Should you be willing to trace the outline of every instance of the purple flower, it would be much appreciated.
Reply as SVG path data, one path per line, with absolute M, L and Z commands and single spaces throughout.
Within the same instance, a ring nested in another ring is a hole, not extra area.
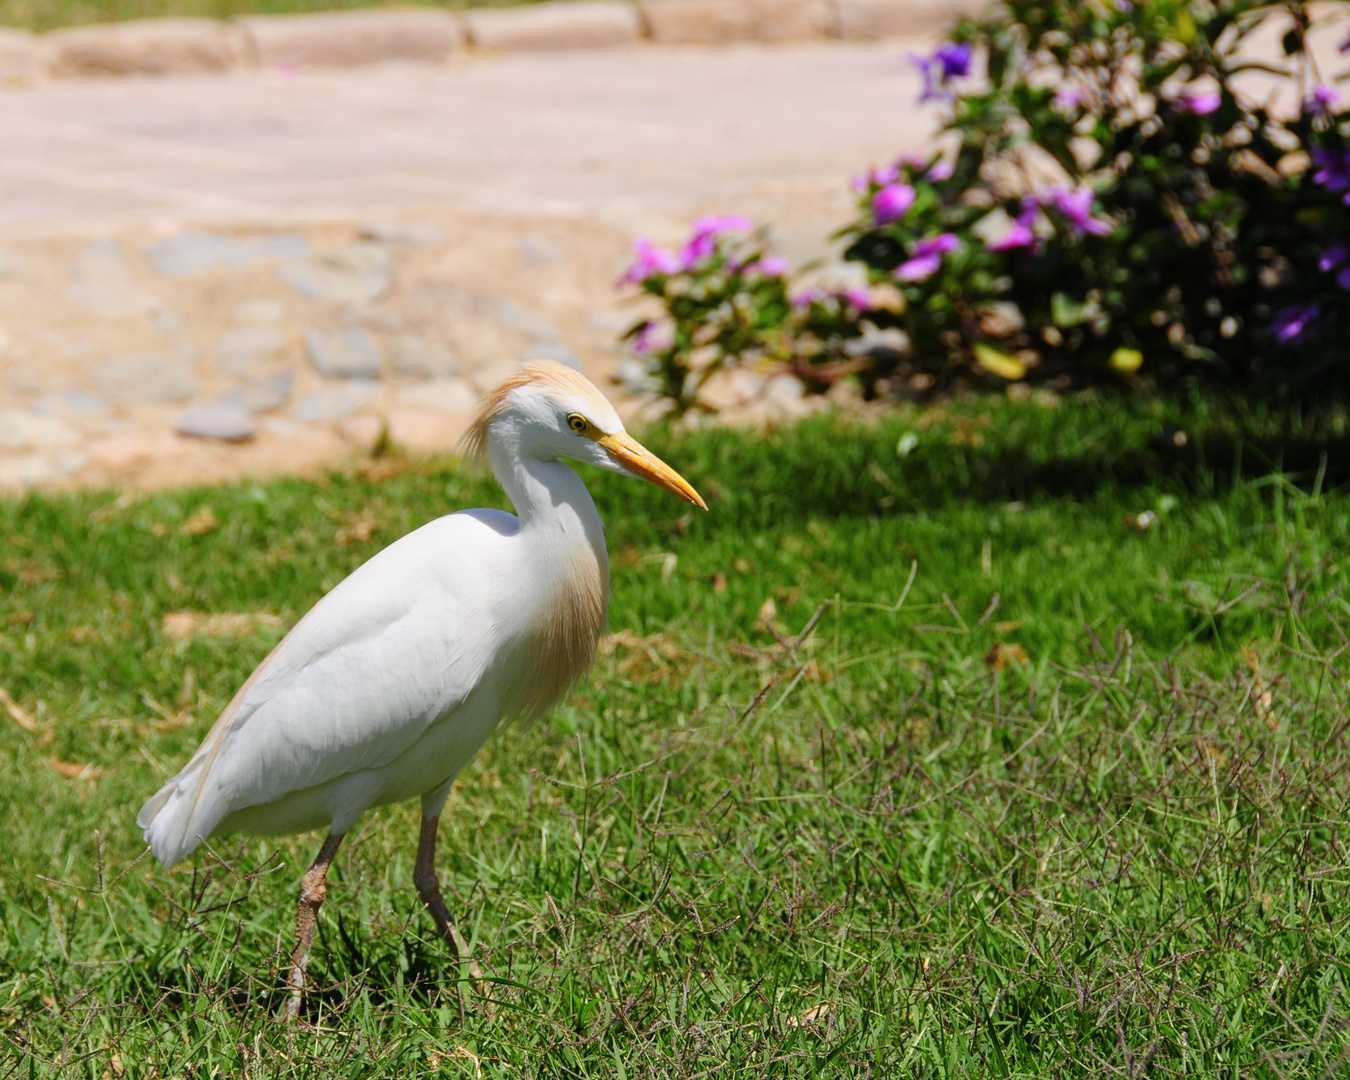
M 753 229 L 754 223 L 752 219 L 744 215 L 709 215 L 695 221 L 692 227 L 693 236 L 713 236 L 732 231 L 749 231 Z
M 1323 253 L 1319 261 L 1319 269 L 1325 272 L 1337 271 L 1337 282 L 1343 289 L 1350 290 L 1350 242 L 1344 241 L 1337 241 L 1330 245 Z
M 1056 207 L 1077 232 L 1099 236 L 1109 234 L 1112 230 L 1111 223 L 1091 216 L 1091 210 L 1094 197 L 1093 192 L 1086 187 L 1073 191 L 1057 186 L 1051 190 Z
M 865 312 L 871 309 L 870 293 L 866 288 L 848 288 L 837 295 L 857 312 Z
M 1269 333 L 1282 343 L 1289 343 L 1316 336 L 1316 323 L 1321 313 L 1320 305 L 1316 303 L 1305 303 L 1287 306 L 1276 313 L 1268 329 Z
M 1205 116 L 1214 112 L 1220 107 L 1222 100 L 1221 95 L 1216 92 L 1192 92 L 1184 91 L 1177 94 L 1173 99 L 1172 103 L 1178 110 L 1191 113 L 1197 116 Z
M 937 271 L 941 265 L 941 255 L 931 253 L 913 257 L 901 264 L 894 272 L 896 277 L 901 281 L 914 282 L 920 282 L 925 280 Z
M 954 232 L 941 232 L 936 236 L 930 236 L 914 245 L 914 255 L 945 255 L 959 247 L 961 243 Z
M 1319 261 L 1319 268 L 1325 272 L 1335 269 L 1350 260 L 1350 242 L 1344 241 L 1337 241 L 1330 245 L 1324 252 Z
M 1079 106 L 1087 97 L 1086 89 L 1080 85 L 1066 84 L 1058 88 L 1054 96 L 1054 104 L 1063 109 L 1069 109 Z
M 1133 11 L 1134 6 L 1131 0 L 1115 0 L 1115 7 L 1118 12 L 1123 13 L 1129 13 Z
M 679 256 L 682 268 L 687 270 L 692 269 L 715 252 L 716 248 L 716 234 L 703 234 L 695 233 L 683 247 Z
M 941 66 L 944 80 L 968 75 L 972 54 L 972 48 L 968 43 L 943 45 L 936 50 L 933 57 Z
M 955 166 L 953 162 L 940 158 L 927 170 L 926 177 L 929 181 L 937 182 L 944 181 L 954 176 Z
M 915 245 L 913 253 L 917 255 L 930 253 L 945 254 L 955 250 L 959 245 L 959 238 L 953 233 L 944 233 L 934 237 L 921 240 Z
M 849 184 L 853 190 L 860 194 L 867 191 L 871 186 L 881 187 L 892 183 L 899 177 L 899 171 L 894 165 L 874 170 L 853 176 Z
M 1023 224 L 1019 220 L 1014 222 L 1005 235 L 996 241 L 988 242 L 987 246 L 990 251 L 999 252 L 1025 247 L 1033 247 L 1036 242 L 1036 237 L 1031 227 Z
M 878 225 L 885 225 L 900 220 L 914 204 L 916 197 L 915 189 L 907 184 L 888 184 L 875 193 L 872 199 L 872 207 L 875 220 Z
M 684 268 L 681 259 L 674 253 L 668 250 L 654 245 L 645 237 L 639 237 L 633 241 L 632 248 L 635 254 L 634 261 L 621 279 L 619 284 L 637 284 L 654 275 L 666 275 L 678 273 Z
M 790 264 L 786 259 L 775 256 L 767 256 L 747 265 L 743 272 L 748 275 L 755 274 L 764 277 L 782 277 L 790 272 Z
M 930 58 L 914 53 L 910 54 L 911 61 L 920 69 L 924 82 L 924 88 L 919 98 L 920 102 L 938 99 L 949 99 L 954 96 L 947 86 L 948 81 L 953 78 L 963 77 L 969 74 L 972 51 L 970 44 L 948 44 L 939 47 Z
M 1303 101 L 1303 110 L 1314 115 L 1328 115 L 1332 107 L 1340 98 L 1339 92 L 1330 86 L 1320 84 L 1315 86 L 1311 97 Z
M 987 242 L 987 246 L 990 251 L 999 252 L 1022 247 L 1033 247 L 1036 243 L 1034 224 L 1039 211 L 1039 201 L 1036 196 L 1028 195 L 1022 201 L 1022 209 L 1005 235 L 996 241 Z
M 790 304 L 797 309 L 804 309 L 812 304 L 832 299 L 843 302 L 861 313 L 870 310 L 871 304 L 868 290 L 861 288 L 850 288 L 832 292 L 819 287 L 811 287 L 790 295 Z
M 945 233 L 935 237 L 921 240 L 913 246 L 910 258 L 899 266 L 893 273 L 899 280 L 917 282 L 925 280 L 940 268 L 943 256 L 956 248 L 959 242 L 955 234 Z
M 667 324 L 648 320 L 633 338 L 631 348 L 635 354 L 642 355 L 668 348 L 674 343 L 674 335 L 673 328 Z
M 1350 187 L 1350 151 L 1332 152 L 1315 147 L 1311 151 L 1311 157 L 1315 170 L 1313 176 L 1314 182 L 1326 187 L 1332 192 L 1345 190 Z
M 743 215 L 713 215 L 698 219 L 693 225 L 691 237 L 682 250 L 681 257 L 683 269 L 691 269 L 714 253 L 716 249 L 716 238 L 725 232 L 736 231 L 750 231 L 753 227 L 753 220 Z

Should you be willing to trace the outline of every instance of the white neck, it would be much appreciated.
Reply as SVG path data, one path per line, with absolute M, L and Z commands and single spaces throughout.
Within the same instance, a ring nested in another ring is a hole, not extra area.
M 555 536 L 560 533 L 584 536 L 599 553 L 605 552 L 603 526 L 593 500 L 583 481 L 573 469 L 559 460 L 542 460 L 503 446 L 504 440 L 489 440 L 489 466 L 516 510 L 522 533 Z
M 601 519 L 583 481 L 570 467 L 556 459 L 542 460 L 514 438 L 493 439 L 489 428 L 488 453 L 490 466 L 517 511 L 520 527 L 513 540 L 524 547 L 516 566 L 518 601 L 512 613 L 523 638 L 523 665 L 507 706 L 509 712 L 526 716 L 540 716 L 582 675 L 591 662 L 606 619 L 608 596 L 608 565 Z

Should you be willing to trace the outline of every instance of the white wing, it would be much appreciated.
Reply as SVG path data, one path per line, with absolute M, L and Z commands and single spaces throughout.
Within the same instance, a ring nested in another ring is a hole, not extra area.
M 501 512 L 473 511 L 440 518 L 381 551 L 324 597 L 291 631 L 255 671 L 217 721 L 187 766 L 144 806 L 137 819 L 157 858 L 167 866 L 184 857 L 229 814 L 386 764 L 411 748 L 433 722 L 447 715 L 476 688 L 494 657 L 497 634 L 487 600 L 508 573 L 507 546 L 519 523 Z

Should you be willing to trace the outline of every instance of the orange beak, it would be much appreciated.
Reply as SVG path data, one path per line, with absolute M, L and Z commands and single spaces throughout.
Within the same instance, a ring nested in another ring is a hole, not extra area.
M 612 457 L 633 474 L 654 484 L 707 511 L 707 506 L 694 488 L 676 472 L 625 432 L 615 434 L 602 436 L 595 441 L 610 453 Z

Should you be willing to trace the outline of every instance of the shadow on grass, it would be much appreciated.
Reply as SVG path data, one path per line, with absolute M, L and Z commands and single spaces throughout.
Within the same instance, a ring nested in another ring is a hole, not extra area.
M 313 1010 L 321 1004 L 327 1009 L 341 1009 L 355 993 L 364 993 L 376 1003 L 400 1001 L 432 1006 L 446 989 L 453 992 L 456 964 L 443 947 L 423 940 L 410 927 L 397 937 L 370 935 L 368 927 L 338 911 L 323 941 L 325 947 L 313 972 L 312 992 L 307 995 L 306 1008 Z M 425 917 L 419 909 L 414 918 Z
M 338 910 L 322 919 L 307 973 L 308 981 L 301 1017 L 311 1019 L 343 1013 L 357 997 L 364 997 L 375 1007 L 414 1004 L 427 1008 L 440 1003 L 445 993 L 454 993 L 455 963 L 442 949 L 410 932 L 370 935 L 369 927 Z M 279 1017 L 290 993 L 285 983 L 286 955 L 268 956 L 235 948 L 213 961 L 199 953 L 200 936 L 186 924 L 168 927 L 158 948 L 124 965 L 120 996 L 149 1008 L 187 1009 L 196 998 L 213 1000 L 235 1012 Z
M 1212 494 L 1275 475 L 1296 489 L 1325 492 L 1350 485 L 1350 437 L 1333 415 L 1310 420 L 1288 415 L 1237 416 L 1233 412 L 1160 410 L 1130 398 L 1100 398 L 1086 404 L 1063 404 L 1054 410 L 990 400 L 925 414 L 901 413 L 869 426 L 828 416 L 764 435 L 771 453 L 745 454 L 743 433 L 712 430 L 690 435 L 654 434 L 652 439 L 742 522 L 760 527 L 789 518 L 869 516 L 947 508 L 956 505 L 1081 501 L 1146 487 L 1186 494 Z M 631 509 L 633 496 L 625 491 L 623 501 Z

